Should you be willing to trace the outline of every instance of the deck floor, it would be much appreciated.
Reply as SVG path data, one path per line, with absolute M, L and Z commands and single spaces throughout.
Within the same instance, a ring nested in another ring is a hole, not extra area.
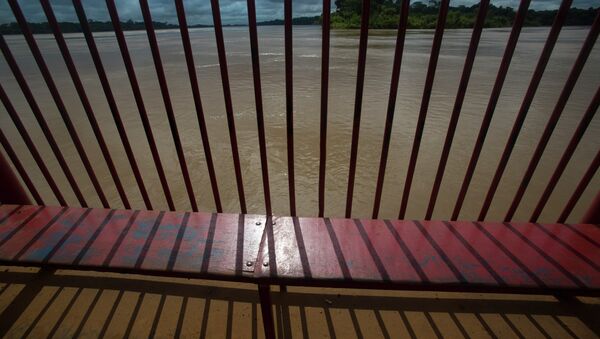
M 31 268 L 3 268 L 0 277 L 0 336 L 11 338 L 32 337 L 45 337 L 68 338 L 77 335 L 88 338 L 129 336 L 139 338 L 153 335 L 163 338 L 179 335 L 183 337 L 230 338 L 263 338 L 263 332 L 256 286 L 248 284 L 87 272 L 61 271 L 41 273 Z M 600 337 L 600 298 L 583 298 L 559 301 L 551 296 L 415 292 L 290 287 L 285 294 L 274 292 L 273 297 L 278 317 L 277 324 L 278 337 L 343 338 L 458 337 L 465 336 L 477 338 L 497 337 L 504 338 L 569 337 L 596 338 Z

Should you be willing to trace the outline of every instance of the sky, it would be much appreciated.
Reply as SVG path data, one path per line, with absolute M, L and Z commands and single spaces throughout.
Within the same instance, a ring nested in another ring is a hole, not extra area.
M 220 0 L 220 7 L 223 24 L 247 24 L 246 0 Z M 212 18 L 210 0 L 184 0 L 188 24 L 212 24 Z M 176 13 L 173 0 L 148 0 L 154 21 L 177 23 Z M 264 21 L 283 18 L 283 0 L 256 0 L 257 21 Z M 141 13 L 138 0 L 115 0 L 121 21 L 127 20 L 142 21 Z M 293 17 L 320 15 L 322 10 L 322 0 L 293 0 Z M 88 19 L 103 21 L 109 20 L 105 2 L 100 0 L 82 0 Z M 77 21 L 71 0 L 50 0 L 58 21 Z M 29 22 L 44 22 L 46 19 L 38 1 L 32 0 L 19 0 L 20 6 Z M 532 0 L 531 9 L 541 10 L 558 8 L 560 0 Z M 6 23 L 15 21 L 9 6 L 5 0 L 0 0 L 0 23 Z M 600 0 L 574 0 L 572 7 L 585 8 L 600 6 Z M 492 0 L 491 3 L 496 6 L 504 6 L 517 7 L 519 0 Z M 451 0 L 451 6 L 472 5 L 478 2 L 473 0 Z M 332 0 L 332 9 L 335 8 Z

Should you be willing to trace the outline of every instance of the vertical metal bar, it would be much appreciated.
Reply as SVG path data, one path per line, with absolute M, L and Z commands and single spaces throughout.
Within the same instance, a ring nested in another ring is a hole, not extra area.
M 211 4 L 215 34 L 218 55 L 221 75 L 223 88 L 226 112 L 231 146 L 237 185 L 240 208 L 242 213 L 247 213 L 244 189 L 237 140 L 231 95 L 229 80 L 227 63 L 222 26 L 219 4 L 218 0 L 211 0 Z
M 73 4 L 77 15 L 93 61 L 100 80 L 101 85 L 107 100 L 114 121 L 125 151 L 127 157 L 145 205 L 146 209 L 151 210 L 153 209 L 151 202 L 144 183 L 134 154 L 132 149 L 113 94 L 103 65 L 86 16 L 80 0 L 73 0 Z
M 560 160 L 535 208 L 533 213 L 530 218 L 530 222 L 536 222 L 543 210 L 554 189 L 570 160 L 575 150 L 582 138 L 600 105 L 600 86 L 599 86 L 592 100 L 580 122 L 569 143 L 562 155 Z
M 73 60 L 52 9 L 48 0 L 40 0 L 41 4 L 60 50 L 74 85 L 98 143 L 121 200 L 126 209 L 130 209 L 131 207 L 111 156 L 92 108 L 89 101 L 81 80 L 75 67 Z
M 188 197 L 193 211 L 197 212 L 198 208 L 192 184 L 187 165 L 183 148 L 179 134 L 175 115 L 170 98 L 168 87 L 160 55 L 159 48 L 153 26 L 151 14 L 148 5 L 147 0 L 139 0 L 147 35 L 158 79 L 162 97 L 168 119 L 171 132 L 174 142 Z
M 38 47 L 25 19 L 17 1 L 15 0 L 9 0 L 8 2 L 13 12 L 19 26 L 32 53 L 46 83 L 54 101 L 71 137 L 79 155 L 102 204 L 105 207 L 110 207 L 105 195 L 87 156 L 67 111 L 54 81 Z M 87 207 L 82 195 L 79 199 L 83 206 Z
M 107 209 L 110 205 L 97 178 L 95 173 L 79 137 L 64 104 L 59 91 L 51 75 L 48 67 L 35 40 L 26 20 L 21 10 L 17 0 L 8 0 L 9 4 L 12 10 L 16 20 L 34 57 L 49 90 L 70 136 L 83 163 L 84 167 L 103 206 Z
M 0 180 L 2 184 L 0 186 L 0 203 L 6 203 L 19 204 L 24 205 L 31 204 L 31 201 L 23 188 L 20 184 L 16 176 L 13 172 L 8 162 L 0 151 Z M 8 155 L 20 176 L 38 205 L 44 205 L 43 201 L 25 169 L 21 163 L 9 142 L 0 128 L 0 142 Z
M 87 207 L 87 203 L 78 186 L 50 129 L 38 105 L 32 92 L 27 83 L 25 78 L 20 70 L 16 61 L 2 35 L 0 35 L 0 48 L 5 58 L 33 113 L 49 145 L 79 202 L 83 207 Z M 52 187 L 53 180 L 48 180 L 48 176 L 45 176 L 52 188 L 60 204 L 65 206 L 66 202 L 56 186 Z M 31 138 L 26 138 L 24 133 L 25 129 L 22 123 L 17 123 L 20 119 L 17 120 L 13 117 L 19 117 L 15 113 L 12 117 L 26 143 Z M 38 165 L 40 166 L 40 169 L 45 168 L 45 164 L 42 168 L 43 160 L 39 157 Z M 35 160 L 35 153 L 32 151 L 32 147 L 28 146 L 33 155 Z
M 509 209 L 504 219 L 506 221 L 510 221 L 514 215 L 529 183 L 542 156 L 546 146 L 561 115 L 590 53 L 600 32 L 600 10 L 599 9 L 596 17 L 581 50 L 569 75 L 547 124 L 535 150 L 530 162 Z
M 325 206 L 325 188 L 327 141 L 327 127 L 328 105 L 329 70 L 330 33 L 330 22 L 331 0 L 323 0 L 322 25 L 322 46 L 321 69 L 321 78 L 320 123 L 319 177 L 318 200 L 318 216 L 323 218 Z
M 2 86 L 0 84 L 0 99 L 5 107 L 9 115 L 13 121 L 19 133 L 23 139 L 27 147 L 47 182 L 60 205 L 65 206 L 66 202 L 61 192 L 50 173 L 25 127 L 8 97 Z M 19 168 L 18 159 L 13 159 L 12 152 L 12 148 L 7 143 L 4 147 L 16 168 L 20 171 Z M 29 186 L 29 189 L 36 201 L 38 201 L 33 190 Z M 23 179 L 27 184 L 26 175 L 20 174 Z
M 259 296 L 265 336 L 266 339 L 276 339 L 275 331 L 270 292 L 270 285 L 260 284 L 259 283 L 258 288 Z
M 426 78 L 423 95 L 414 138 L 403 192 L 399 215 L 398 219 L 403 219 L 405 215 L 416 164 L 428 108 L 440 50 L 446 20 L 449 6 L 449 0 L 442 0 L 440 4 L 440 8 L 435 31 Z
M 214 200 L 217 212 L 222 214 L 222 208 L 212 156 L 204 114 L 201 100 L 191 44 L 185 12 L 185 9 L 182 0 L 176 0 L 175 2 L 181 36 L 185 54 L 187 68 L 195 106 L 205 155 Z
M 489 3 L 489 0 L 480 1 L 477 17 L 473 27 L 472 35 L 457 93 L 456 99 L 454 105 L 449 122 L 447 132 L 434 181 L 428 206 L 425 217 L 425 221 L 431 219 L 435 206 L 447 162 L 451 148 L 458 121 L 468 86 L 469 80 L 482 31 Z
M 569 216 L 575 206 L 583 193 L 594 176 L 596 172 L 600 166 L 600 150 L 599 150 L 580 181 L 560 215 L 556 223 L 564 223 Z M 591 206 L 592 207 L 597 206 L 596 202 L 598 199 L 597 195 L 594 201 Z
M 484 201 L 478 220 L 482 221 L 486 216 L 497 188 L 517 139 L 546 67 L 564 22 L 572 1 L 570 0 L 564 0 L 559 8 L 533 74 L 524 98 L 517 115 L 510 134 Z M 459 196 L 454 209 L 452 221 L 457 219 L 468 189 L 469 184 L 476 166 L 493 114 L 493 109 L 486 111 L 469 165 Z M 514 21 L 521 17 L 518 11 L 518 16 Z M 496 99 L 493 107 L 495 109 Z
M 351 218 L 353 195 L 357 157 L 362 107 L 362 103 L 364 84 L 364 79 L 366 60 L 366 54 L 368 39 L 368 31 L 370 11 L 370 0 L 362 0 L 361 26 L 360 31 L 356 89 L 355 94 L 355 101 L 353 123 L 349 170 L 349 175 L 347 191 L 345 218 Z
M 410 5 L 410 0 L 402 0 L 399 19 L 395 51 L 391 78 L 390 89 L 384 133 L 378 176 L 377 180 L 372 217 L 374 219 L 378 218 L 385 174 L 394 115 L 399 82 L 406 31 L 408 23 L 408 16 Z
M 263 186 L 266 214 L 270 216 L 272 213 L 267 155 L 263 108 L 260 72 L 259 52 L 258 45 L 255 0 L 247 0 L 249 32 L 251 51 L 256 108 L 258 133 L 262 175 Z
M 296 216 L 295 189 L 294 151 L 293 118 L 293 72 L 292 27 L 292 0 L 284 0 L 284 24 L 285 70 L 286 102 L 286 115 L 287 149 L 288 171 L 288 179 L 290 206 L 290 216 Z
M 600 191 L 598 191 L 595 197 L 588 208 L 587 212 L 584 215 L 580 222 L 581 223 L 597 224 L 600 223 Z
M 122 57 L 123 59 L 138 110 L 140 116 L 155 165 L 167 203 L 170 210 L 175 210 L 174 204 L 163 167 L 161 161 L 153 134 L 152 129 L 143 100 L 131 58 L 129 54 L 124 34 L 120 24 L 120 21 L 114 0 L 106 0 L 108 10 Z

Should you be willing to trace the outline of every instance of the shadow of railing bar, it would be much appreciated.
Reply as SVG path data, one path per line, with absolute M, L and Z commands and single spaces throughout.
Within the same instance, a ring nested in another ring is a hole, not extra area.
M 273 291 L 273 302 L 280 305 L 283 301 L 283 297 L 287 306 L 325 307 L 325 299 L 331 299 L 336 308 L 350 308 L 388 310 L 426 311 L 448 311 L 448 304 L 457 304 L 473 312 L 486 313 L 514 313 L 533 312 L 537 314 L 558 315 L 574 315 L 573 310 L 593 310 L 600 311 L 600 305 L 582 303 L 575 300 L 571 301 L 555 300 L 510 300 L 510 295 L 501 300 L 486 298 L 476 299 L 470 297 L 466 299 L 462 293 L 455 298 L 449 297 L 443 299 L 413 296 L 373 296 L 345 295 L 337 298 L 328 294 L 297 292 L 289 291 L 284 294 Z M 254 289 L 227 287 L 206 286 L 176 282 L 167 282 L 130 278 L 65 275 L 50 275 L 43 278 L 36 277 L 38 273 L 10 272 L 3 272 L 0 276 L 0 283 L 7 284 L 26 284 L 26 290 L 31 291 L 31 286 L 35 286 L 33 298 L 43 286 L 50 286 L 84 288 L 111 290 L 120 290 L 152 294 L 169 295 L 185 297 L 202 297 L 207 299 L 252 303 L 258 302 L 258 295 Z M 32 300 L 22 300 L 28 304 Z

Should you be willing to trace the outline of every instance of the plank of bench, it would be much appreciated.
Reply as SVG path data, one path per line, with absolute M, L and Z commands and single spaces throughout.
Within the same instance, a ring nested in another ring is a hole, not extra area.
M 201 277 L 245 281 L 253 276 L 254 266 L 247 266 L 246 262 L 255 263 L 265 223 L 265 216 L 225 214 L 116 210 L 52 207 L 0 205 L 0 261 L 4 264 L 15 264 L 39 266 L 45 265 L 58 267 L 174 276 Z
M 354 286 L 390 287 L 425 290 L 515 291 L 546 292 L 575 291 L 594 294 L 600 291 L 600 236 L 595 225 L 543 225 L 527 223 L 488 223 L 427 221 L 401 221 L 299 218 L 282 217 L 276 219 L 276 225 L 266 230 L 268 237 L 257 259 L 264 263 L 256 273 L 259 278 L 272 283 L 298 285 Z
M 44 266 L 187 277 L 208 278 L 276 284 L 416 289 L 421 290 L 447 290 L 515 292 L 575 292 L 579 294 L 597 294 L 600 290 L 600 231 L 596 225 L 574 225 L 515 223 L 367 220 L 278 217 L 272 226 L 266 216 L 248 215 L 143 211 L 0 205 L 0 264 Z

